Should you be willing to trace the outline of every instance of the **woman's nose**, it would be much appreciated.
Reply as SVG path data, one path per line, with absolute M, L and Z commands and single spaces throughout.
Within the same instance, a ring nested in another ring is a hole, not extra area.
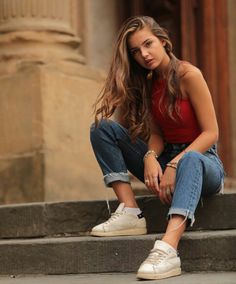
M 144 48 L 142 49 L 141 50 L 141 54 L 143 58 L 146 58 L 148 55 L 148 53 L 146 49 Z

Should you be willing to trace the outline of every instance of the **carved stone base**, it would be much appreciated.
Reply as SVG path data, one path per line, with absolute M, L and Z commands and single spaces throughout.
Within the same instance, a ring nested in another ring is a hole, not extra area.
M 5 63 L 6 64 L 14 60 L 19 61 L 27 61 L 45 63 L 62 60 L 71 61 L 82 63 L 84 62 L 84 58 L 78 52 L 80 40 L 78 37 L 69 35 L 50 32 L 43 31 L 39 32 L 31 31 L 22 31 L 20 32 L 12 32 L 0 35 L 0 60 L 1 64 Z
M 96 161 L 89 142 L 89 133 L 90 125 L 93 119 L 92 106 L 101 87 L 103 76 L 96 71 L 81 65 L 65 63 L 57 65 L 38 66 L 29 64 L 24 66 L 14 74 L 0 78 L 1 97 L 0 114 L 1 123 L 0 128 L 1 137 L 0 142 L 0 189 L 1 203 L 11 203 L 43 201 L 72 200 L 106 199 L 106 190 L 103 184 L 101 172 Z

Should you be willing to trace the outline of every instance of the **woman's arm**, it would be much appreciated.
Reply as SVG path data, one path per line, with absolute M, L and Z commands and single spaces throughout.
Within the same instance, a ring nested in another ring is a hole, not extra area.
M 182 78 L 180 84 L 182 93 L 188 97 L 192 105 L 201 130 L 200 134 L 187 148 L 172 160 L 172 162 L 177 162 L 182 157 L 185 152 L 193 150 L 198 152 L 203 153 L 209 149 L 218 139 L 218 126 L 215 112 L 211 96 L 207 85 L 204 79 L 200 70 L 195 67 L 191 66 L 191 68 Z
M 150 152 L 150 154 L 146 156 L 145 154 L 144 159 L 144 175 L 145 183 L 148 189 L 150 189 L 154 194 L 159 195 L 159 186 L 158 182 L 161 180 L 162 176 L 162 170 L 160 165 L 156 158 L 156 154 L 158 157 L 162 152 L 164 148 L 164 144 L 162 136 L 159 129 L 152 119 L 151 120 L 151 124 L 150 126 L 151 130 L 151 134 L 150 138 L 148 142 L 148 150 L 154 151 L 155 153 Z
M 156 152 L 157 156 L 160 156 L 164 148 L 164 144 L 160 129 L 159 129 L 157 125 L 154 121 L 152 117 L 150 120 L 150 125 L 151 133 L 150 138 L 148 142 L 148 149 L 150 150 L 154 150 Z
M 198 69 L 192 65 L 182 78 L 180 84 L 181 91 L 184 97 L 188 97 L 192 105 L 201 130 L 200 134 L 188 147 L 174 158 L 171 162 L 177 164 L 178 162 L 185 153 L 189 151 L 197 151 L 203 153 L 209 149 L 218 139 L 218 127 L 216 117 L 212 100 L 209 90 L 205 81 L 199 69 Z M 176 170 L 171 167 L 167 167 L 162 177 L 160 184 L 160 189 L 159 196 L 160 200 L 164 203 L 171 203 L 171 197 L 167 193 L 169 189 L 173 192 L 174 190 L 176 174 Z

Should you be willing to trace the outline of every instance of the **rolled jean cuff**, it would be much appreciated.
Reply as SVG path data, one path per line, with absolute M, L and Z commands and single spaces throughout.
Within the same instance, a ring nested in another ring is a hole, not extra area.
M 172 215 L 180 215 L 185 217 L 184 221 L 188 220 L 187 225 L 188 226 L 193 226 L 193 225 L 195 221 L 194 213 L 193 213 L 186 209 L 178 208 L 170 208 L 169 212 L 168 213 L 167 217 L 168 221 L 170 219 Z
M 127 182 L 125 183 L 130 183 L 130 178 L 128 173 L 123 172 L 115 173 L 117 172 L 114 172 L 104 175 L 104 182 L 107 187 L 111 187 L 111 183 L 116 181 Z

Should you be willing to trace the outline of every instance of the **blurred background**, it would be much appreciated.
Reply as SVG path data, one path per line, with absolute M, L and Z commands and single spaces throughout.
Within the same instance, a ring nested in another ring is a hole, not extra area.
M 225 186 L 229 190 L 236 189 L 236 115 L 235 111 L 236 103 L 236 0 L 0 0 L 0 200 L 1 204 L 45 201 L 80 200 L 102 199 L 114 196 L 103 186 L 102 175 L 91 149 L 89 139 L 89 128 L 93 119 L 92 106 L 101 89 L 110 62 L 114 39 L 121 24 L 126 18 L 136 15 L 148 15 L 154 17 L 159 23 L 170 31 L 176 57 L 189 61 L 201 69 L 208 84 L 212 95 L 220 127 L 219 152 L 224 164 L 227 176 Z M 144 186 L 134 179 L 134 189 L 138 194 L 143 191 Z

